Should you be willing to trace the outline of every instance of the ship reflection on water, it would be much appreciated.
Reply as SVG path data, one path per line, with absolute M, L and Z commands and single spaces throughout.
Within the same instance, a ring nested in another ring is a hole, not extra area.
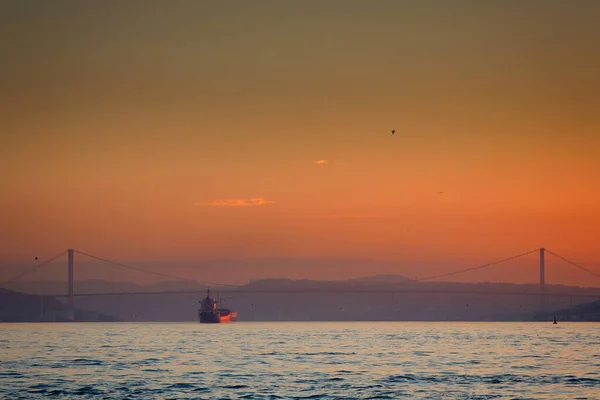
M 225 323 L 237 320 L 237 313 L 225 308 L 223 308 L 220 300 L 210 296 L 210 290 L 207 290 L 207 294 L 205 298 L 199 301 L 201 307 L 198 311 L 199 323 Z

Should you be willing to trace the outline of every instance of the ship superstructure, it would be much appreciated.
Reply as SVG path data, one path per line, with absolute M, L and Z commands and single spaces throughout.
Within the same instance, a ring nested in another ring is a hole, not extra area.
M 237 320 L 237 313 L 225 308 L 222 308 L 220 300 L 210 296 L 210 289 L 209 289 L 205 298 L 199 301 L 200 305 L 200 309 L 198 311 L 199 323 L 225 323 Z

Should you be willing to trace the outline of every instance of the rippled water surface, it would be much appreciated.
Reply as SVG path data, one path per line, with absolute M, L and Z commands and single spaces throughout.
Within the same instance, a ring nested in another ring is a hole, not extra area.
M 66 398 L 120 399 L 297 398 L 543 398 L 547 399 L 600 398 L 600 324 L 588 323 L 420 323 L 238 323 L 218 325 L 147 323 L 0 324 L 0 397 L 7 399 Z

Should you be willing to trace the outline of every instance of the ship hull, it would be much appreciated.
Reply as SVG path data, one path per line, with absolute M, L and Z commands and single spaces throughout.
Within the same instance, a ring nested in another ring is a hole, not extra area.
M 199 312 L 199 323 L 227 323 L 233 320 L 232 317 L 232 313 L 228 311 L 222 311 L 219 313 L 203 312 Z
M 225 315 L 221 314 L 220 317 L 220 322 L 223 323 L 227 323 L 231 321 L 230 314 L 228 313 Z
M 219 314 L 207 312 L 199 312 L 199 322 L 202 323 L 221 323 L 221 319 Z

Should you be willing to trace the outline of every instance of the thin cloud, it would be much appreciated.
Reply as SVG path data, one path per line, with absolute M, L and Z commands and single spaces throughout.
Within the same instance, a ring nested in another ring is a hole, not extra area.
M 316 217 L 319 219 L 372 219 L 381 218 L 381 216 L 380 215 L 368 214 L 334 214 L 330 215 L 326 215 Z
M 233 207 L 256 206 L 274 204 L 275 202 L 271 200 L 267 200 L 261 197 L 255 197 L 257 198 L 241 199 L 218 199 L 208 202 L 196 202 L 192 205 L 199 206 L 204 206 L 227 207 Z
M 323 159 L 318 160 L 314 161 L 314 163 L 320 165 L 328 163 L 328 161 Z

